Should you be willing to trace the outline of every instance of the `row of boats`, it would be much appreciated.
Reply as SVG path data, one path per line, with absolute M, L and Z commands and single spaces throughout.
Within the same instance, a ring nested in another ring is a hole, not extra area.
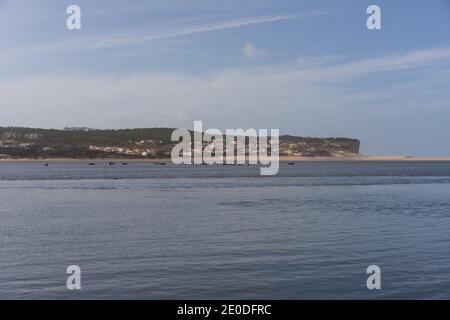
M 225 166 L 232 166 L 237 165 L 242 166 L 245 164 L 222 164 Z M 152 164 L 159 165 L 166 165 L 166 163 L 164 162 L 156 162 Z M 89 162 L 88 165 L 90 166 L 94 166 L 97 164 L 94 162 Z M 114 166 L 117 164 L 114 162 L 109 162 L 109 166 Z M 123 166 L 127 166 L 128 164 L 127 162 L 123 162 L 119 164 Z M 288 165 L 295 165 L 295 162 L 288 162 Z M 45 163 L 44 166 L 49 166 L 49 163 Z M 200 165 L 207 165 L 209 164 L 203 163 Z

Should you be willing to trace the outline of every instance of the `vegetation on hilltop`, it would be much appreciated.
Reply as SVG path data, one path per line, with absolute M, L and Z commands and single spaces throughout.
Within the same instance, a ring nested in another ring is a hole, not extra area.
M 170 128 L 107 129 L 105 130 L 85 128 L 67 128 L 63 130 L 15 127 L 0 127 L 0 158 L 103 158 L 114 157 L 137 158 L 169 158 L 173 145 L 177 143 L 171 141 L 171 135 L 174 129 Z M 300 137 L 286 135 L 280 137 L 280 155 L 313 157 L 318 156 L 331 156 L 338 155 L 345 156 L 359 154 L 360 140 L 345 138 L 322 138 Z

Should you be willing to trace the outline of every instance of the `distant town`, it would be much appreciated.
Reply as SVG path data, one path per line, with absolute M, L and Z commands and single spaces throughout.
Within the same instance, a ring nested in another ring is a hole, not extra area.
M 171 141 L 172 128 L 159 128 L 102 130 L 83 127 L 72 127 L 61 130 L 53 129 L 39 129 L 16 127 L 0 127 L 0 159 L 20 159 L 25 158 L 38 159 L 61 158 L 89 159 L 100 158 L 155 159 L 169 159 L 173 147 L 177 142 Z M 327 157 L 331 156 L 350 157 L 359 154 L 360 141 L 356 139 L 344 138 L 323 138 L 301 137 L 285 135 L 280 137 L 280 156 L 315 157 Z M 248 147 L 236 140 L 234 147 L 238 150 Z M 202 148 L 206 148 L 210 142 L 205 140 Z M 191 152 L 198 151 L 192 148 Z

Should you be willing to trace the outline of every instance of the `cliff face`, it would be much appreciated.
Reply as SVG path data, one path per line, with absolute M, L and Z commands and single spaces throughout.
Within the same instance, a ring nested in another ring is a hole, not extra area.
M 172 147 L 177 143 L 171 141 L 171 134 L 174 129 L 166 128 L 133 129 L 113 130 L 99 130 L 84 128 L 68 128 L 64 130 L 0 127 L 0 158 L 49 158 L 53 157 L 80 158 L 109 157 L 150 158 L 170 158 Z M 355 139 L 343 138 L 309 138 L 285 135 L 280 137 L 280 156 L 318 157 L 323 156 L 351 156 L 359 153 L 360 141 Z
M 302 156 L 306 157 L 329 156 L 350 156 L 359 154 L 360 145 L 360 141 L 356 139 L 342 138 L 310 138 L 290 136 L 280 136 L 280 153 L 290 156 Z

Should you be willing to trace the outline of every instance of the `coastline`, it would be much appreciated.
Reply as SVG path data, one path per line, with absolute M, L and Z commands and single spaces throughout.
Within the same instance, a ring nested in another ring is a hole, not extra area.
M 282 162 L 322 162 L 345 161 L 372 161 L 376 162 L 403 161 L 407 161 L 411 162 L 418 161 L 450 161 L 450 157 L 425 157 L 403 156 L 363 156 L 341 157 L 290 157 L 282 156 L 278 159 Z M 44 159 L 22 158 L 16 159 L 0 159 L 0 163 L 40 163 L 45 162 L 49 163 L 64 162 L 74 162 L 89 163 L 93 162 L 100 163 L 118 162 L 136 163 L 170 163 L 171 159 L 146 159 L 108 158 L 81 159 L 73 158 L 50 158 Z

